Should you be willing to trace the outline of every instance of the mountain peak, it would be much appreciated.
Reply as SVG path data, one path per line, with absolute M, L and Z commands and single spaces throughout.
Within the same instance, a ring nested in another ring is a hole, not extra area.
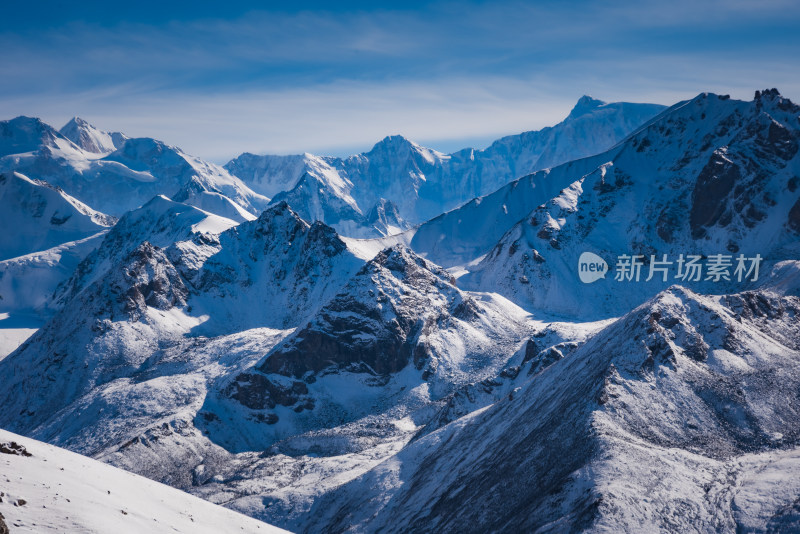
M 81 127 L 92 126 L 86 120 L 77 116 L 75 116 L 66 123 L 62 130 L 66 129 L 72 126 L 72 127 L 76 126 Z
M 60 136 L 54 129 L 37 117 L 19 116 L 11 120 L 0 121 L 0 156 L 17 153 L 38 151 L 42 146 L 56 147 L 55 141 Z
M 777 88 L 770 89 L 765 89 L 761 91 L 755 91 L 755 97 L 754 99 L 757 105 L 765 105 L 777 107 L 780 110 L 790 113 L 796 113 L 800 112 L 800 106 L 796 105 L 789 99 L 781 95 Z
M 268 236 L 289 235 L 293 236 L 299 232 L 307 230 L 310 225 L 294 212 L 286 201 L 280 200 L 266 208 L 261 214 L 256 221 L 247 224 L 251 225 L 255 230 L 256 235 Z
M 568 118 L 576 118 L 592 111 L 597 108 L 607 104 L 606 102 L 584 94 L 577 102 L 568 116 Z
M 374 152 L 379 150 L 384 151 L 396 151 L 399 149 L 405 149 L 417 146 L 413 142 L 401 135 L 390 135 L 383 138 L 382 140 L 375 144 L 370 152 Z
M 764 98 L 778 99 L 781 98 L 781 95 L 777 88 L 773 88 L 771 89 L 765 89 L 762 91 L 756 90 L 754 99 L 757 100 Z
M 84 119 L 75 116 L 59 130 L 59 133 L 83 149 L 89 152 L 101 154 L 105 154 L 114 151 L 116 147 L 111 133 L 99 130 Z
M 24 115 L 21 115 L 7 121 L 3 121 L 18 127 L 23 128 L 42 127 L 47 126 L 40 118 L 36 117 L 32 117 Z

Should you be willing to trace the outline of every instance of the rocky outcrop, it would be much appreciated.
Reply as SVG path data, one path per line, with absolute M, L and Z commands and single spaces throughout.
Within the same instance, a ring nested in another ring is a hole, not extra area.
M 147 307 L 166 311 L 174 307 L 180 307 L 185 305 L 188 292 L 178 272 L 166 257 L 162 251 L 148 242 L 145 242 L 129 254 L 125 260 L 125 266 L 122 270 L 122 284 L 113 287 L 120 293 L 118 299 L 122 304 L 124 310 L 134 322 L 142 315 Z
M 424 344 L 418 339 L 425 331 L 452 314 L 466 318 L 474 305 L 453 286 L 450 275 L 415 255 L 403 246 L 385 250 L 365 265 L 339 294 L 321 310 L 311 322 L 270 355 L 259 368 L 262 372 L 279 374 L 299 378 L 331 368 L 342 368 L 381 375 L 398 372 L 413 360 L 420 368 L 426 360 Z

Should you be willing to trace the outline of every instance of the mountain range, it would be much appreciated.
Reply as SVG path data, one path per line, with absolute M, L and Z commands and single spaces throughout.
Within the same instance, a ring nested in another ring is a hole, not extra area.
M 567 118 L 555 126 L 501 138 L 482 151 L 470 148 L 447 154 L 423 147 L 398 135 L 385 137 L 368 152 L 344 159 L 311 155 L 281 156 L 260 156 L 244 153 L 224 166 L 230 173 L 240 178 L 253 189 L 278 201 L 286 201 L 303 219 L 324 221 L 342 234 L 352 237 L 371 237 L 391 234 L 417 225 L 473 199 L 490 193 L 514 179 L 532 172 L 601 152 L 615 145 L 642 124 L 663 110 L 663 106 L 652 104 L 608 103 L 586 96 L 580 99 Z
M 562 124 L 502 139 L 487 148 L 444 155 L 393 135 L 353 158 L 244 155 L 219 168 L 163 144 L 100 131 L 76 118 L 59 132 L 33 118 L 3 122 L 1 202 L 28 239 L 7 239 L 0 267 L 0 314 L 38 313 L 44 325 L 0 362 L 0 428 L 120 467 L 279 527 L 298 532 L 674 531 L 789 532 L 800 528 L 800 367 L 800 158 L 800 108 L 771 88 L 744 102 L 707 92 L 667 108 L 646 104 L 606 104 L 584 96 Z M 100 188 L 94 181 L 106 167 L 150 175 L 148 182 L 114 170 Z M 598 277 L 582 282 L 583 253 L 591 253 Z M 690 257 L 702 270 L 699 277 L 679 276 Z M 638 262 L 639 277 L 624 269 L 625 260 Z M 124 192 L 106 200 L 105 186 Z M 21 287 L 42 280 L 40 291 Z M 736 275 L 738 256 L 748 268 Z

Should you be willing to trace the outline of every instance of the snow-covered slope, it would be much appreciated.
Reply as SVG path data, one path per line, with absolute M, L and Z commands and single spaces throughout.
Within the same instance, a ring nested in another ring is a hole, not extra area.
M 52 298 L 58 287 L 71 277 L 80 262 L 98 247 L 103 239 L 105 231 L 77 241 L 64 243 L 50 249 L 0 261 L 0 358 L 3 358 L 15 350 L 51 317 L 54 312 Z
M 662 110 L 663 105 L 616 103 L 608 104 L 584 96 L 565 120 L 554 127 L 502 138 L 484 150 L 465 149 L 449 155 L 425 148 L 400 136 L 389 136 L 378 143 L 368 152 L 345 159 L 313 156 L 259 156 L 244 154 L 228 163 L 225 168 L 256 190 L 270 197 L 284 191 L 282 198 L 303 216 L 328 223 L 347 236 L 387 235 L 425 221 L 476 197 L 488 194 L 515 178 L 537 170 L 606 150 Z M 396 206 L 398 226 L 390 225 L 375 227 L 368 214 L 387 200 Z
M 29 533 L 57 532 L 106 533 L 210 533 L 228 532 L 259 533 L 276 533 L 285 531 L 163 485 L 71 452 L 5 431 L 0 429 L 0 532 Z
M 110 144 L 105 134 L 82 121 L 75 120 L 65 126 L 63 135 L 38 119 L 20 117 L 0 123 L 0 171 L 18 171 L 32 178 L 45 180 L 96 209 L 116 216 L 140 206 L 156 195 L 182 195 L 184 202 L 193 203 L 196 199 L 199 207 L 221 209 L 219 215 L 244 220 L 254 217 L 268 205 L 269 199 L 252 191 L 240 180 L 232 176 L 222 168 L 186 154 L 179 149 L 149 138 L 130 139 L 121 135 L 109 134 Z M 207 199 L 209 195 L 223 195 L 236 206 L 217 200 Z M 193 194 L 188 194 L 187 186 Z
M 13 313 L 34 313 L 44 317 L 49 317 L 51 305 L 50 300 L 59 285 L 71 277 L 78 265 L 102 243 L 106 231 L 77 241 L 67 242 L 46 250 L 0 261 L 0 312 Z
M 699 281 L 685 280 L 692 288 L 707 292 L 729 292 L 746 287 L 748 278 L 735 276 L 736 258 L 762 256 L 761 272 L 767 272 L 778 261 L 800 257 L 798 214 L 800 210 L 800 160 L 797 155 L 800 144 L 800 108 L 773 91 L 766 91 L 751 102 L 743 102 L 707 93 L 675 106 L 608 153 L 573 164 L 527 178 L 532 184 L 547 182 L 558 176 L 561 183 L 571 182 L 555 195 L 534 209 L 504 235 L 471 274 L 459 279 L 468 288 L 497 291 L 528 309 L 546 309 L 553 313 L 585 317 L 619 315 L 676 281 L 676 262 L 681 254 L 708 257 L 721 253 L 730 259 L 729 282 L 709 280 L 705 271 Z M 605 258 L 613 274 L 588 286 L 578 280 L 578 259 L 585 250 Z M 624 255 L 641 255 L 645 262 L 639 282 L 615 280 L 617 258 Z M 651 255 L 661 262 L 665 254 L 672 265 L 665 282 L 660 271 L 648 282 Z
M 800 323 L 796 321 L 800 300 L 771 293 L 749 293 L 709 298 L 675 286 L 600 332 L 569 356 L 554 363 L 509 396 L 484 410 L 479 410 L 411 443 L 401 452 L 318 501 L 304 530 L 396 532 L 420 529 L 442 532 L 502 531 L 663 532 L 686 531 L 789 531 L 796 526 L 797 477 L 800 472 L 798 433 Z
M 208 212 L 239 222 L 254 220 L 256 216 L 246 210 L 221 191 L 212 186 L 205 185 L 199 178 L 193 176 L 184 185 L 179 192 L 172 196 L 172 200 L 194 206 Z
M 430 260 L 447 268 L 467 265 L 479 259 L 493 248 L 501 237 L 535 207 L 558 195 L 560 191 L 574 181 L 574 176 L 581 176 L 592 171 L 606 159 L 605 154 L 573 161 L 555 168 L 542 171 L 518 179 L 490 194 L 473 200 L 456 209 L 441 215 L 423 224 L 414 231 L 410 244 L 415 251 Z
M 80 240 L 104 231 L 116 222 L 115 218 L 96 211 L 57 188 L 43 181 L 33 180 L 16 172 L 0 173 L 0 225 L 4 230 L 0 235 L 0 261 L 48 249 L 68 242 Z

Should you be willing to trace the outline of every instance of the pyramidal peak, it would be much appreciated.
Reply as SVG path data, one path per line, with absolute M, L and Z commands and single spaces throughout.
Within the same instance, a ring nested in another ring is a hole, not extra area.
M 101 154 L 106 154 L 114 151 L 123 142 L 125 138 L 122 134 L 116 133 L 111 133 L 100 130 L 81 117 L 75 116 L 59 130 L 59 133 L 71 141 L 84 150 L 92 153 Z
M 567 118 L 569 119 L 578 117 L 586 114 L 599 107 L 606 105 L 607 102 L 597 99 L 587 95 L 583 95 L 577 102 L 571 111 Z
M 403 136 L 398 134 L 399 135 L 390 135 L 385 137 L 374 145 L 370 152 L 371 153 L 378 151 L 396 151 L 399 149 L 406 148 L 408 149 L 419 146 Z

